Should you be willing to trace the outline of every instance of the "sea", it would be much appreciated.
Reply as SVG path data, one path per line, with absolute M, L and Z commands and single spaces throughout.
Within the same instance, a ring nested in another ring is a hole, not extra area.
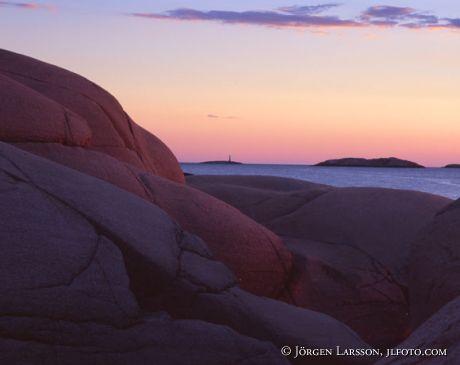
M 285 177 L 297 179 L 339 187 L 379 187 L 420 191 L 455 199 L 460 198 L 460 169 L 452 168 L 373 168 L 347 167 L 324 167 L 305 165 L 255 164 L 217 164 L 183 163 L 181 165 L 184 171 L 196 175 L 265 175 Z

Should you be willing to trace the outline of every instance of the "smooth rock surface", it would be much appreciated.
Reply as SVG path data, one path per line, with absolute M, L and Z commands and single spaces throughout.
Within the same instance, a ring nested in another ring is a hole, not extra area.
M 100 180 L 37 157 L 6 144 L 0 142 L 0 193 L 6 209 L 2 210 L 1 230 L 2 257 L 0 289 L 1 333 L 0 346 L 3 359 L 12 364 L 41 359 L 43 364 L 54 363 L 58 357 L 65 363 L 112 361 L 116 364 L 147 363 L 152 356 L 173 363 L 190 356 L 191 363 L 285 363 L 278 350 L 284 344 L 297 344 L 315 347 L 340 345 L 351 348 L 370 348 L 351 329 L 326 315 L 250 294 L 238 288 L 236 278 L 223 264 L 213 258 L 203 241 L 181 229 L 169 216 L 155 205 Z M 336 364 L 369 363 L 372 359 L 326 359 L 303 359 L 306 364 Z M 169 319 L 158 322 L 158 314 L 165 311 L 177 318 L 207 321 L 202 324 L 194 322 L 188 323 Z M 216 345 L 219 355 L 209 349 Z M 230 327 L 234 330 L 223 330 L 222 325 Z M 175 348 L 185 341 L 179 352 Z M 197 352 L 207 347 L 201 356 Z M 215 362 L 216 356 L 223 361 Z
M 0 140 L 111 183 L 156 204 L 166 211 L 185 228 L 205 240 L 215 256 L 229 266 L 237 276 L 243 288 L 259 295 L 278 297 L 283 289 L 291 268 L 291 255 L 279 237 L 226 204 L 210 196 L 182 184 L 184 176 L 174 156 L 160 140 L 135 124 L 113 97 L 95 84 L 71 72 L 27 57 L 0 50 Z
M 206 242 L 216 258 L 224 262 L 237 276 L 241 287 L 258 295 L 278 297 L 284 288 L 291 269 L 291 255 L 281 240 L 270 231 L 227 204 L 209 195 L 185 185 L 168 180 L 136 168 L 129 164 L 123 163 L 103 153 L 76 147 L 63 146 L 59 144 L 23 143 L 15 143 L 14 145 L 64 165 L 109 182 L 152 202 L 167 212 L 185 229 L 201 237 Z
M 114 97 L 90 81 L 76 74 L 55 66 L 15 53 L 0 49 L 0 140 L 10 142 L 51 142 L 94 149 L 134 165 L 151 173 L 179 182 L 184 182 L 182 170 L 172 152 L 157 138 L 134 123 Z
M 240 335 L 226 327 L 195 320 L 181 320 L 173 319 L 164 312 L 143 317 L 128 326 L 121 328 L 95 322 L 77 323 L 65 320 L 55 321 L 44 318 L 0 318 L 0 328 L 8 333 L 8 339 L 0 338 L 0 363 L 15 365 L 33 364 L 98 365 L 103 364 L 118 365 L 146 365 L 157 364 L 180 365 L 185 363 L 194 365 L 209 364 L 233 364 L 260 365 L 265 364 L 278 365 L 290 363 L 279 356 L 278 351 L 271 344 Z
M 410 267 L 411 271 L 409 288 L 411 305 L 412 326 L 415 328 L 422 323 L 443 306 L 460 295 L 460 199 L 439 212 L 429 226 L 422 231 L 412 248 L 410 259 Z
M 189 184 L 233 205 L 282 237 L 293 255 L 294 266 L 284 298 L 287 302 L 326 313 L 344 322 L 356 331 L 366 340 L 376 346 L 390 346 L 398 343 L 405 338 L 410 329 L 408 294 L 408 262 L 411 243 L 421 228 L 429 222 L 438 210 L 444 207 L 451 200 L 423 193 L 385 189 L 359 188 L 334 188 L 285 178 L 240 176 L 190 176 L 186 178 Z
M 411 336 L 396 348 L 401 349 L 419 349 L 423 352 L 426 350 L 444 350 L 446 355 L 439 354 L 436 356 L 395 356 L 389 357 L 378 362 L 377 365 L 415 365 L 419 364 L 428 365 L 452 365 L 457 364 L 460 357 L 460 296 L 444 306 L 418 328 Z

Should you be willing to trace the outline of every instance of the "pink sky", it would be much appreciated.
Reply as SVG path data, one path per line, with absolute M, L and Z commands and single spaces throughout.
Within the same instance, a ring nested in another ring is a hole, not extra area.
M 224 24 L 209 17 L 204 11 L 196 15 L 206 20 L 156 19 L 126 16 L 127 8 L 112 10 L 102 7 L 89 11 L 87 8 L 52 2 L 32 2 L 33 11 L 11 6 L 0 6 L 0 16 L 8 34 L 2 37 L 3 48 L 30 55 L 75 71 L 91 79 L 113 93 L 136 121 L 165 141 L 181 161 L 199 161 L 226 158 L 230 153 L 236 161 L 268 163 L 315 163 L 325 159 L 343 157 L 381 157 L 396 156 L 432 166 L 460 161 L 460 32 L 453 27 L 426 27 L 416 30 L 398 26 L 309 27 L 267 27 L 243 18 L 247 24 Z M 380 2 L 363 1 L 333 14 L 341 19 L 359 19 L 355 12 Z M 145 2 L 130 2 L 133 12 L 152 11 Z M 408 4 L 439 6 L 440 12 L 445 3 L 425 0 Z M 168 3 L 160 1 L 154 14 L 169 10 Z M 412 9 L 413 17 L 429 14 Z M 293 4 L 278 0 L 279 6 Z M 264 2 L 256 1 L 258 10 Z

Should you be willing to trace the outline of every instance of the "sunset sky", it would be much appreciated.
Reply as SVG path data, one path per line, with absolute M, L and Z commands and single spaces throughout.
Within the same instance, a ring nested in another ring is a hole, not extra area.
M 341 157 L 380 157 L 395 156 L 434 166 L 460 161 L 460 1 L 451 0 L 304 2 L 278 0 L 256 1 L 95 0 L 30 2 L 0 1 L 1 42 L 0 47 L 32 56 L 74 71 L 96 82 L 116 96 L 133 119 L 167 143 L 180 161 L 197 161 L 226 158 L 230 153 L 236 161 L 266 163 L 315 163 L 325 159 Z

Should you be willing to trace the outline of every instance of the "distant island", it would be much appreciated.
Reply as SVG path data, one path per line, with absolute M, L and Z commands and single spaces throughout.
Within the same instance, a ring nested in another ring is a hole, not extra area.
M 228 160 L 222 160 L 210 161 L 200 162 L 203 164 L 242 164 L 241 162 L 233 161 L 231 157 L 231 155 L 230 154 Z
M 460 168 L 460 164 L 449 164 L 444 167 L 446 168 Z
M 220 161 L 210 161 L 200 162 L 203 164 L 243 164 L 240 162 L 232 161 L 222 160 Z
M 399 159 L 394 157 L 388 158 L 367 159 L 363 158 L 349 158 L 335 159 L 324 161 L 315 165 L 316 166 L 341 167 L 376 167 L 399 168 L 425 168 L 423 166 L 411 161 Z

